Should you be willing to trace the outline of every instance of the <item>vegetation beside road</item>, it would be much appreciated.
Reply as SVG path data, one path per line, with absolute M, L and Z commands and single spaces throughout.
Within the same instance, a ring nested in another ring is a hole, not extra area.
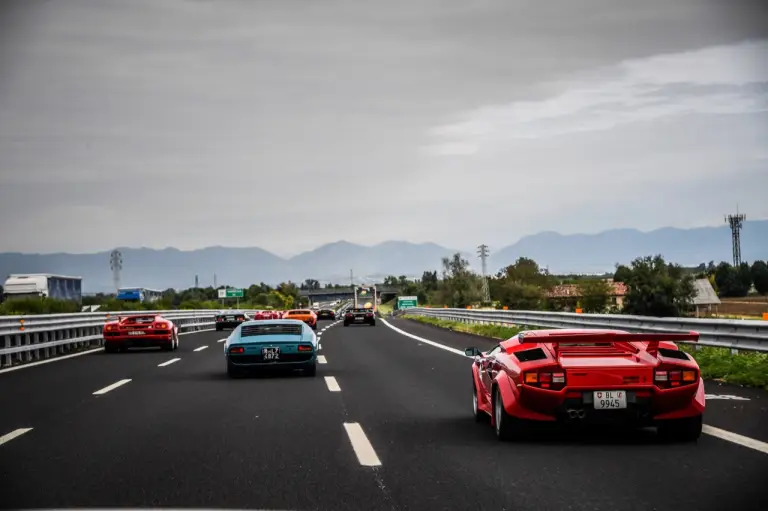
M 741 352 L 733 356 L 728 349 L 701 346 L 698 350 L 692 345 L 680 344 L 680 349 L 690 354 L 698 362 L 703 378 L 735 384 L 768 389 L 768 354 L 755 352 Z M 479 325 L 443 320 L 436 318 L 405 314 L 404 318 L 454 331 L 468 333 L 496 339 L 509 339 L 523 329 L 492 325 Z

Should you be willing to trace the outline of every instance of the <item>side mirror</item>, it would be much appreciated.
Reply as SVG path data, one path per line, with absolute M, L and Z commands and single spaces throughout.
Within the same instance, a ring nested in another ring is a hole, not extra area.
M 482 353 L 478 348 L 474 347 L 469 347 L 471 348 L 467 348 L 464 350 L 465 356 L 469 357 L 482 356 Z

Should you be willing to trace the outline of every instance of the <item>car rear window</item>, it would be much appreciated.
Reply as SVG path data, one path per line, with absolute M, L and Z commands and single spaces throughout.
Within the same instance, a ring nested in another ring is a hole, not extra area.
M 309 310 L 298 310 L 296 311 L 292 311 L 288 314 L 293 315 L 307 315 L 311 313 Z

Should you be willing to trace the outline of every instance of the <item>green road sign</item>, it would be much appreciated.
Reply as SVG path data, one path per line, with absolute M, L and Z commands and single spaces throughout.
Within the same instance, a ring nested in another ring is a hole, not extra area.
M 413 308 L 418 307 L 418 296 L 399 296 L 397 299 L 397 308 L 400 309 Z
M 232 289 L 219 289 L 218 294 L 219 298 L 244 298 L 244 289 Z

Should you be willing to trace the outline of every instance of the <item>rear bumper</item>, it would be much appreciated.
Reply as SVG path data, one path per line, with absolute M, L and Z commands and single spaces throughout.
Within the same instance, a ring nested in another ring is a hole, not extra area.
M 261 355 L 226 355 L 227 363 L 234 367 L 246 369 L 251 368 L 281 368 L 290 369 L 288 368 L 301 369 L 316 364 L 318 354 L 314 352 L 308 355 L 302 354 L 285 354 L 281 355 L 282 359 L 278 361 L 274 361 L 264 362 Z
M 244 322 L 238 322 L 234 321 L 236 322 L 217 322 L 216 324 L 216 328 L 219 329 L 227 328 L 228 329 L 232 329 L 236 328 L 242 324 Z
M 140 347 L 160 347 L 165 346 L 173 342 L 173 334 L 135 336 L 117 335 L 111 334 L 105 336 L 105 343 L 125 348 Z
M 349 319 L 345 318 L 344 321 L 345 324 L 352 325 L 356 324 L 361 325 L 370 325 L 375 323 L 375 318 L 370 318 L 361 320 Z
M 703 414 L 705 407 L 704 381 L 700 380 L 698 388 L 659 389 L 654 387 L 632 388 L 620 389 L 626 391 L 627 401 L 627 408 L 611 410 L 595 409 L 592 392 L 602 389 L 578 390 L 564 390 L 559 393 L 524 387 L 516 389 L 515 398 L 508 400 L 505 395 L 505 408 L 509 414 L 521 419 L 538 421 L 595 424 L 629 424 L 639 426 L 652 426 L 664 421 L 697 416 Z

